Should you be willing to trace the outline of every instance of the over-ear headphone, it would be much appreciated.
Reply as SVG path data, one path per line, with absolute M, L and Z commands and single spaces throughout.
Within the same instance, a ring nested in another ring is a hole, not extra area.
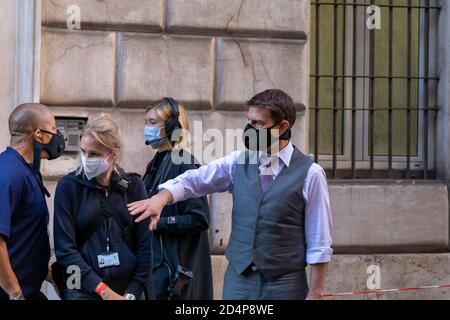
M 172 138 L 172 134 L 178 129 L 182 130 L 182 126 L 179 120 L 179 111 L 178 102 L 172 98 L 168 97 L 165 97 L 164 100 L 166 100 L 169 104 L 171 108 L 172 112 L 172 116 L 166 121 L 165 127 L 166 135 L 169 139 L 172 143 L 173 142 Z

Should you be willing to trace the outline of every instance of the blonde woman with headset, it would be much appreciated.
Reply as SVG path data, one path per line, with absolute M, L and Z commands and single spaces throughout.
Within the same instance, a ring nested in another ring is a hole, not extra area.
M 213 299 L 212 274 L 210 251 L 208 236 L 209 220 L 209 209 L 206 197 L 187 200 L 165 208 L 154 231 L 153 250 L 153 276 L 156 298 L 161 300 L 174 299 L 200 299 L 204 300 Z M 172 98 L 164 98 L 154 103 L 147 108 L 144 118 L 145 122 L 145 143 L 156 150 L 156 156 L 148 163 L 144 179 L 149 198 L 158 192 L 158 185 L 176 177 L 188 170 L 195 169 L 199 167 L 195 158 L 181 147 L 185 138 L 181 132 L 188 130 L 188 121 L 184 107 Z

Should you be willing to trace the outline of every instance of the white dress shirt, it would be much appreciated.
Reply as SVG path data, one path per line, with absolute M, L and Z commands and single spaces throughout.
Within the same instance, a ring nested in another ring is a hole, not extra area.
M 327 263 L 330 262 L 333 251 L 331 247 L 332 243 L 332 230 L 333 228 L 326 174 L 318 164 L 314 163 L 309 169 L 304 183 L 302 191 L 305 203 L 305 234 L 307 250 L 306 255 L 306 263 L 311 264 Z M 174 203 L 191 198 L 196 198 L 209 194 L 219 192 L 232 191 L 233 185 L 234 170 L 236 166 L 241 152 L 237 151 L 221 159 L 214 161 L 207 165 L 194 170 L 190 170 L 175 178 L 166 182 L 158 187 L 160 189 L 167 189 L 172 195 Z M 294 148 L 291 141 L 287 146 L 273 156 L 262 153 L 260 156 L 260 162 L 265 163 L 270 159 L 277 157 L 280 161 L 274 161 L 270 172 L 275 180 L 285 165 L 289 167 Z M 264 166 L 260 164 L 260 174 L 264 174 L 262 171 Z

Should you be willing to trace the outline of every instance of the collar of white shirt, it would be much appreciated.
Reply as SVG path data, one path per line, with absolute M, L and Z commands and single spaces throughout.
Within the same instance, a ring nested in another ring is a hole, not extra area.
M 279 164 L 275 161 L 274 163 L 272 162 L 274 158 L 280 159 L 288 168 L 290 163 L 294 149 L 292 142 L 290 141 L 287 146 L 278 152 L 274 155 L 266 154 L 268 153 L 263 152 L 259 155 L 259 159 L 261 164 L 260 169 L 262 165 L 263 166 L 266 166 L 270 164 L 275 165 L 276 168 L 272 168 L 273 172 L 277 172 L 278 170 Z

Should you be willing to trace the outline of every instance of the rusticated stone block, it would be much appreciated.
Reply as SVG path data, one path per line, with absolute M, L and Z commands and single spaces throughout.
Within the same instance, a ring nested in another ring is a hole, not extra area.
M 309 2 L 305 0 L 233 0 L 167 0 L 167 27 L 169 31 L 183 33 L 218 34 L 226 34 L 252 36 L 277 37 L 284 37 L 300 39 L 304 39 L 309 29 Z
M 215 95 L 216 99 L 216 109 L 239 110 L 246 109 L 246 102 L 255 94 L 264 90 L 274 88 L 281 89 L 292 96 L 300 112 L 307 104 L 309 83 L 308 77 L 307 50 L 304 41 L 258 40 L 254 39 L 250 40 L 222 38 L 217 40 L 216 85 Z
M 72 18 L 72 6 L 79 7 L 81 30 L 94 29 L 120 30 L 129 31 L 154 32 L 161 32 L 163 25 L 163 1 L 157 0 L 131 0 L 126 1 L 120 0 L 106 0 L 102 1 L 82 0 L 43 0 L 42 7 L 43 24 L 47 26 L 63 28 L 67 28 L 67 20 Z
M 84 31 L 76 32 L 45 30 L 42 35 L 41 74 L 41 102 L 45 104 L 70 106 L 75 105 L 112 106 L 114 100 L 115 56 L 115 35 L 112 33 Z
M 171 96 L 184 103 L 187 108 L 203 109 L 211 107 L 214 68 L 212 50 L 212 39 L 208 38 L 127 34 L 123 34 L 120 41 L 121 49 L 119 56 L 120 61 L 119 68 L 119 104 L 127 106 L 144 106 L 165 96 Z

